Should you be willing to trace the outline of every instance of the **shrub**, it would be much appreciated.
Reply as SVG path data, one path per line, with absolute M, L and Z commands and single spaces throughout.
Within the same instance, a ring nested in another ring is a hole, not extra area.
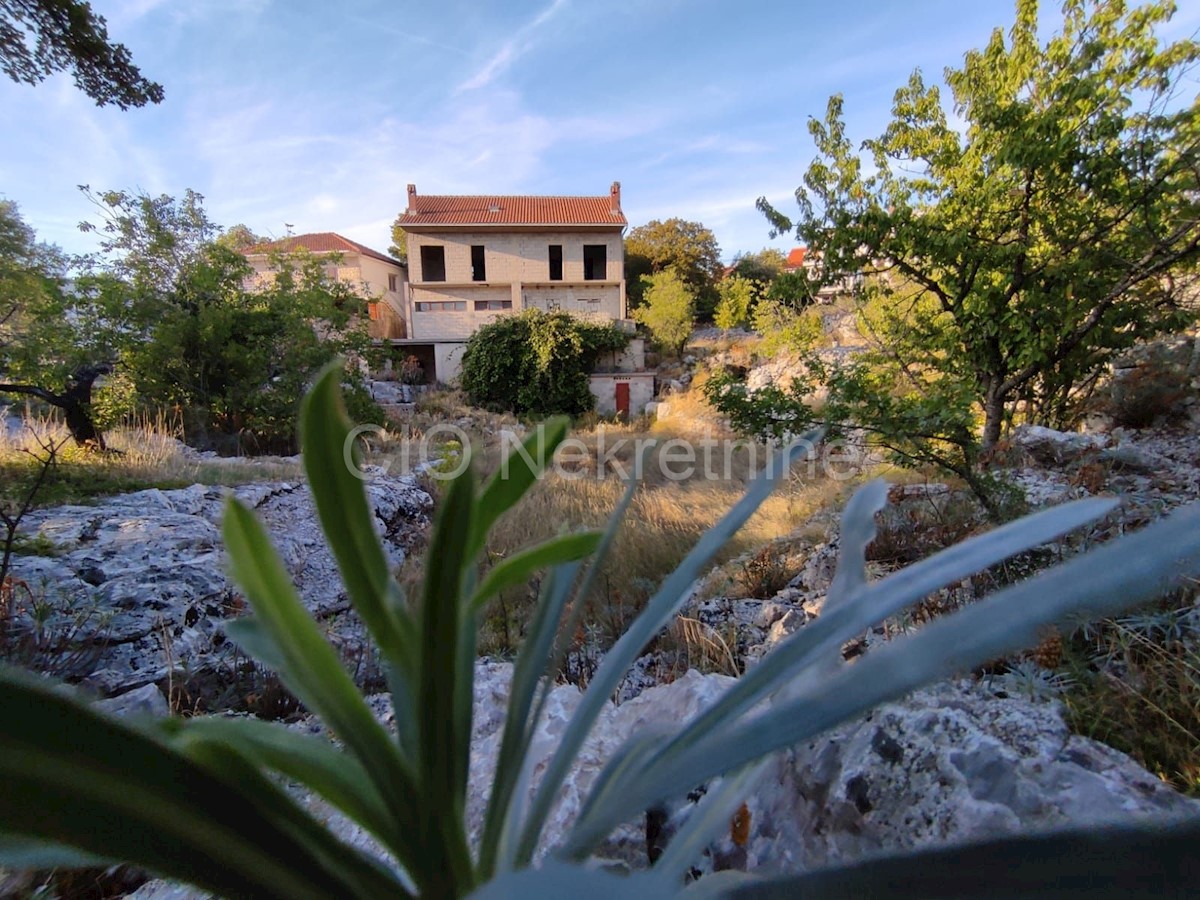
M 887 486 L 873 481 L 849 500 L 841 532 L 842 557 L 821 617 L 787 640 L 733 685 L 715 704 L 675 732 L 646 731 L 616 753 L 594 784 L 581 813 L 539 872 L 528 870 L 567 774 L 598 715 L 643 646 L 673 620 L 708 559 L 747 519 L 786 469 L 784 461 L 765 472 L 668 578 L 597 668 L 532 793 L 525 764 L 559 658 L 554 636 L 574 633 L 572 587 L 586 591 L 637 485 L 634 479 L 607 530 L 562 535 L 503 561 L 477 582 L 474 566 L 494 523 L 531 486 L 566 433 L 565 421 L 556 419 L 529 440 L 508 473 L 476 487 L 470 467 L 450 483 L 434 525 L 419 602 L 411 612 L 389 573 L 364 490 L 342 459 L 350 425 L 337 402 L 337 373 L 330 371 L 317 383 L 302 412 L 303 457 L 321 521 L 351 599 L 388 667 L 396 734 L 382 728 L 297 595 L 253 512 L 231 499 L 223 527 L 231 565 L 255 614 L 228 627 L 231 638 L 270 666 L 342 744 L 248 719 L 202 718 L 145 725 L 112 720 L 45 682 L 7 672 L 0 678 L 0 857 L 6 864 L 66 865 L 125 860 L 221 894 L 273 898 L 463 896 L 486 884 L 479 896 L 661 896 L 679 891 L 694 860 L 737 812 L 768 754 L 803 741 L 912 689 L 1031 643 L 1043 627 L 1072 613 L 1104 614 L 1143 600 L 1200 568 L 1200 508 L 1184 511 L 972 605 L 847 666 L 839 664 L 841 644 L 914 601 L 991 563 L 1049 540 L 1106 513 L 1114 503 L 1096 499 L 1059 506 L 962 543 L 889 578 L 867 584 L 864 557 Z M 1114 890 L 1152 864 L 1159 889 L 1183 890 L 1198 825 L 1170 829 L 1038 838 L 1036 861 L 1022 838 L 805 875 L 762 886 L 778 895 L 841 896 L 877 893 L 891 881 L 918 895 L 988 872 L 979 892 L 1013 890 L 1011 866 L 1027 888 L 1080 881 Z M 470 847 L 465 819 L 477 619 L 485 601 L 540 569 L 549 569 L 515 672 L 477 854 Z M 650 871 L 623 878 L 580 865 L 613 828 L 719 774 L 725 777 L 708 791 Z M 273 774 L 303 783 L 366 829 L 389 854 L 387 863 L 341 841 L 278 787 Z
M 588 376 L 600 352 L 623 350 L 629 338 L 610 324 L 597 324 L 563 312 L 547 312 L 531 309 L 517 315 L 505 316 L 478 329 L 469 340 L 463 355 L 461 384 L 472 403 L 494 410 L 507 410 L 519 414 L 556 414 L 579 415 L 594 408 L 594 398 L 589 389 Z

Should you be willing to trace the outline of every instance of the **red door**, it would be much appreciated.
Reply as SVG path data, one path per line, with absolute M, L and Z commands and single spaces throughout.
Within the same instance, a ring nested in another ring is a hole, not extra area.
M 630 408 L 630 384 L 627 382 L 617 382 L 615 386 L 615 395 L 616 409 L 619 416 L 628 419 Z

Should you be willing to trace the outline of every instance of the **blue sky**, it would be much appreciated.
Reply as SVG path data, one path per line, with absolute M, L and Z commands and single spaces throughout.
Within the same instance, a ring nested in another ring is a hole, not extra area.
M 606 194 L 612 180 L 622 181 L 624 210 L 632 225 L 676 215 L 713 229 L 727 261 L 737 252 L 793 245 L 789 239 L 771 240 L 753 201 L 764 194 L 786 212 L 813 152 L 805 121 L 823 114 L 830 93 L 844 93 L 849 131 L 854 140 L 877 134 L 886 123 L 892 93 L 917 66 L 932 80 L 1013 17 L 1013 0 L 874 0 L 769 2 L 714 0 L 506 0 L 499 2 L 348 0 L 91 0 L 115 40 L 127 45 L 145 75 L 163 84 L 167 96 L 161 105 L 129 111 L 97 107 L 63 75 L 31 88 L 0 77 L 0 107 L 9 126 L 0 142 L 0 195 L 15 201 L 40 237 L 76 253 L 95 249 L 95 238 L 78 232 L 77 223 L 94 212 L 76 185 L 179 195 L 188 187 L 203 193 L 211 219 L 224 226 L 242 222 L 261 234 L 333 230 L 384 251 L 410 181 L 423 193 Z M 1184 3 L 1167 36 L 1182 37 L 1200 27 L 1200 4 Z M 1043 19 L 1057 17 L 1058 2 L 1043 2 Z

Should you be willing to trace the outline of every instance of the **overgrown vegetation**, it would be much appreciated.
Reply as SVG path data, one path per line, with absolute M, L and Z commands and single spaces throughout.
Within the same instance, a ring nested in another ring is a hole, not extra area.
M 338 355 L 362 360 L 369 356 L 364 299 L 357 287 L 327 276 L 328 259 L 304 254 L 277 255 L 269 278 L 255 280 L 245 257 L 219 238 L 219 229 L 206 217 L 200 196 L 189 190 L 181 200 L 115 191 L 96 193 L 83 189 L 100 211 L 101 225 L 83 224 L 100 235 L 100 253 L 88 259 L 69 261 L 57 249 L 39 244 L 12 204 L 0 204 L 0 378 L 0 392 L 34 397 L 61 410 L 77 444 L 104 447 L 103 428 L 133 413 L 172 409 L 181 411 L 187 441 L 228 454 L 295 451 L 295 413 L 304 390 L 319 369 Z M 382 414 L 363 390 L 358 369 L 347 373 L 348 396 L 359 421 L 383 422 Z M 96 410 L 92 386 L 108 375 L 124 390 L 107 392 L 109 407 Z
M 1174 9 L 1163 1 L 1132 9 L 1120 2 L 1066 2 L 1060 32 L 1040 43 L 1037 0 L 1019 0 L 1011 33 L 995 32 L 985 48 L 967 53 L 963 67 L 946 70 L 955 114 L 966 126 L 951 127 L 946 101 L 917 71 L 895 94 L 892 120 L 885 132 L 856 150 L 846 132 L 840 95 L 831 98 L 825 120 L 809 122 L 819 156 L 805 174 L 795 232 L 820 264 L 816 270 L 825 284 L 843 280 L 846 273 L 863 273 L 859 327 L 873 347 L 847 361 L 812 359 L 811 378 L 751 398 L 733 389 L 713 393 L 714 402 L 749 426 L 765 423 L 798 431 L 815 420 L 866 430 L 902 464 L 939 466 L 966 480 L 984 502 L 993 505 L 992 485 L 980 470 L 981 462 L 1014 422 L 1069 426 L 1080 416 L 1079 395 L 1121 348 L 1192 322 L 1169 276 L 1194 265 L 1200 250 L 1198 197 L 1200 100 L 1180 94 L 1200 51 L 1194 39 L 1163 45 L 1157 34 Z M 759 205 L 780 232 L 793 229 L 793 221 L 761 200 Z M 827 389 L 824 404 L 815 401 L 817 384 Z
M 516 315 L 504 316 L 476 330 L 467 343 L 462 360 L 461 386 L 471 402 L 484 408 L 510 411 L 520 415 L 564 414 L 577 416 L 594 408 L 594 397 L 589 388 L 588 375 L 600 353 L 624 350 L 630 337 L 609 323 L 592 322 L 560 311 L 546 312 L 530 309 Z
M 774 478 L 764 473 L 664 582 L 605 659 L 560 733 L 539 783 L 531 789 L 525 774 L 561 647 L 556 635 L 572 632 L 584 605 L 570 599 L 578 578 L 584 593 L 609 550 L 635 480 L 606 531 L 569 532 L 514 556 L 478 579 L 476 567 L 492 527 L 530 488 L 567 432 L 561 419 L 530 440 L 515 472 L 476 485 L 469 468 L 449 485 L 432 534 L 423 584 L 414 608 L 402 602 L 375 530 L 363 487 L 342 460 L 350 424 L 336 402 L 337 374 L 330 372 L 318 384 L 303 413 L 304 460 L 322 524 L 354 607 L 378 644 L 392 698 L 395 733 L 384 730 L 306 611 L 260 524 L 248 509 L 231 500 L 223 529 L 234 572 L 255 614 L 228 627 L 232 638 L 278 672 L 282 682 L 321 718 L 340 744 L 251 719 L 216 717 L 138 725 L 111 719 L 36 679 L 0 673 L 0 736 L 4 740 L 0 859 L 45 865 L 128 861 L 220 894 L 285 898 L 463 896 L 488 883 L 496 892 L 559 895 L 580 891 L 648 898 L 679 893 L 696 856 L 724 830 L 763 770 L 760 760 L 923 685 L 1022 646 L 1048 625 L 1070 614 L 1110 614 L 1200 570 L 1196 509 L 1184 512 L 953 614 L 848 666 L 839 664 L 842 643 L 940 587 L 1086 523 L 1112 508 L 1109 501 L 1083 501 L 1041 513 L 909 568 L 903 578 L 867 583 L 864 557 L 887 487 L 876 481 L 856 493 L 843 516 L 841 562 L 824 614 L 738 680 L 712 708 L 663 735 L 640 736 L 611 756 L 570 828 L 552 837 L 552 858 L 538 870 L 530 869 L 571 765 L 620 679 L 647 641 L 672 621 L 699 572 L 768 494 Z M 529 637 L 515 665 L 499 752 L 479 840 L 472 847 L 465 818 L 478 614 L 488 598 L 547 569 Z M 1080 878 L 1113 889 L 1126 884 L 1132 860 L 1148 852 L 1182 873 L 1197 834 L 1192 828 L 1131 832 L 1101 842 L 1116 867 L 1098 874 L 1096 840 L 1082 835 L 1039 837 L 1042 867 L 1023 873 L 1027 886 Z M 622 877 L 584 866 L 594 849 L 612 829 L 661 801 L 721 775 L 649 870 Z M 907 884 L 957 883 L 978 873 L 982 855 L 1002 872 L 1026 859 L 1031 849 L 1019 839 L 947 854 L 881 861 L 875 869 L 819 872 L 816 883 L 840 895 L 871 894 L 903 868 Z M 345 844 L 280 788 L 278 778 L 300 782 L 368 832 L 384 856 Z M 810 895 L 814 876 L 807 874 L 760 886 L 762 890 Z M 798 684 L 797 674 L 816 665 L 827 677 Z M 1164 878 L 1166 890 L 1184 890 L 1178 879 Z

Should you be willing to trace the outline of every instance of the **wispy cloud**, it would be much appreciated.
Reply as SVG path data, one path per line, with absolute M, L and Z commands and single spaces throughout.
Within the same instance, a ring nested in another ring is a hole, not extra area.
M 568 0 L 552 0 L 551 4 L 540 12 L 531 20 L 520 28 L 476 73 L 457 87 L 456 93 L 475 90 L 488 86 L 522 56 L 534 46 L 534 34 L 568 4 Z

